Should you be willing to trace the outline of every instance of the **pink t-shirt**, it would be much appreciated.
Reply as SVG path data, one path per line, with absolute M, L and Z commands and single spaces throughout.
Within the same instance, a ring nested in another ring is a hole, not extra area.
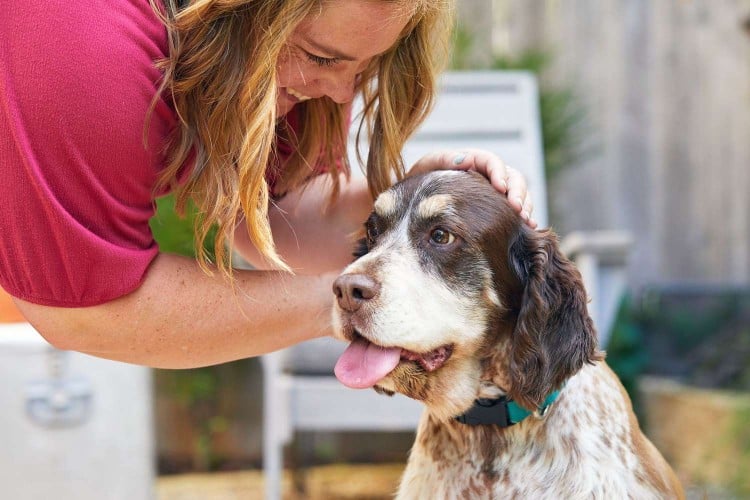
M 158 250 L 147 222 L 154 212 L 152 190 L 163 163 L 162 151 L 168 134 L 176 124 L 175 113 L 167 99 L 158 100 L 150 123 L 147 148 L 143 144 L 144 121 L 161 76 L 153 62 L 168 54 L 166 31 L 147 0 L 24 0 L 4 4 L 0 20 L 0 286 L 13 295 L 34 303 L 57 306 L 92 306 L 125 295 L 138 287 Z

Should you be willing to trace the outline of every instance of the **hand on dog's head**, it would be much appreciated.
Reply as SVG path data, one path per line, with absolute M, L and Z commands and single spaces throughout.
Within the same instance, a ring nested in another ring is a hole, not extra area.
M 407 178 L 382 194 L 375 202 L 373 213 L 366 223 L 367 236 L 359 243 L 358 259 L 344 270 L 333 289 L 339 298 L 333 314 L 338 337 L 373 346 L 389 347 L 390 362 L 399 364 L 375 385 L 383 390 L 400 392 L 423 401 L 438 418 L 447 419 L 466 411 L 478 396 L 482 383 L 492 382 L 522 406 L 533 409 L 585 364 L 602 358 L 597 349 L 595 331 L 587 310 L 586 294 L 578 270 L 561 254 L 555 234 L 551 230 L 537 231 L 530 229 L 508 203 L 481 175 L 470 172 L 442 172 Z M 367 283 L 366 293 L 357 290 L 357 283 Z M 392 359 L 401 348 L 401 361 Z M 364 353 L 356 362 L 367 363 Z

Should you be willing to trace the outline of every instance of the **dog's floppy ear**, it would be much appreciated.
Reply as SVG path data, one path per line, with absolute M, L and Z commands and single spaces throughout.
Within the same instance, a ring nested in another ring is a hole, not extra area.
M 520 404 L 528 409 L 533 409 L 542 403 L 547 395 L 558 387 L 584 365 L 603 358 L 602 353 L 597 350 L 597 338 L 593 323 L 587 311 L 587 298 L 580 274 L 573 264 L 560 252 L 556 235 L 550 230 L 536 232 L 523 226 L 509 248 L 510 266 L 520 281 L 523 290 L 516 323 L 511 340 L 510 367 L 511 390 L 509 395 Z

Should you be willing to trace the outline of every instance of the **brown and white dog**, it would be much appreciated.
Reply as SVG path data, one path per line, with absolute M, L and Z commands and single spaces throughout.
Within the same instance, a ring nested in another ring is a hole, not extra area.
M 525 225 L 503 197 L 476 173 L 442 171 L 404 180 L 379 196 L 365 226 L 367 234 L 357 258 L 333 283 L 337 301 L 333 321 L 340 337 L 352 342 L 335 367 L 339 380 L 352 388 L 372 387 L 385 394 L 402 393 L 427 405 L 397 494 L 400 499 L 516 498 L 541 499 L 650 499 L 683 498 L 682 489 L 670 467 L 640 430 L 627 395 L 597 349 L 596 334 L 586 308 L 587 300 L 578 271 L 558 250 L 556 236 L 550 231 L 534 231 Z M 486 413 L 502 412 L 498 423 L 474 419 L 476 407 L 499 403 L 498 408 L 480 409 Z

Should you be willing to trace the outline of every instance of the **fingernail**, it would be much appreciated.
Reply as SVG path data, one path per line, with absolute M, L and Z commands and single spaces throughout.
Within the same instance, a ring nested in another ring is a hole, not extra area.
M 518 206 L 522 208 L 523 206 L 523 202 L 520 197 L 517 197 L 514 199 Z
M 520 215 L 524 221 L 528 221 L 529 219 L 529 215 L 526 211 L 522 211 L 520 214 Z
M 463 154 L 456 156 L 453 160 L 453 164 L 455 165 L 459 165 L 465 160 L 466 156 L 465 154 Z
M 505 180 L 501 180 L 499 183 L 500 185 L 500 189 L 504 192 L 506 192 L 508 188 L 507 183 Z

